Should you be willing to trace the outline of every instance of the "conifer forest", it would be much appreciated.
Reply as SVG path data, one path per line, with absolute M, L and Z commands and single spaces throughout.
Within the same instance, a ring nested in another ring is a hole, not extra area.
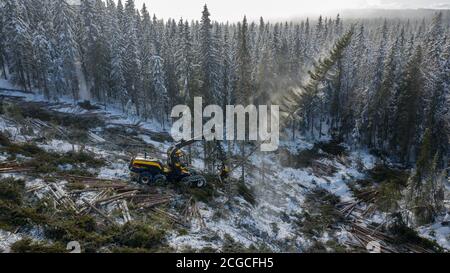
M 210 5 L 198 6 L 198 16 L 194 19 L 162 17 L 152 8 L 152 1 L 117 0 L 0 0 L 0 252 L 69 252 L 66 243 L 76 241 L 83 252 L 370 252 L 367 245 L 376 240 L 380 252 L 450 252 L 450 9 L 423 10 L 403 17 L 401 9 L 388 16 L 369 16 L 341 13 L 280 19 L 242 16 L 240 20 L 218 21 Z M 172 109 L 178 105 L 194 106 L 195 97 L 202 97 L 204 105 L 217 105 L 225 109 L 227 105 L 279 105 L 279 149 L 264 153 L 252 141 L 203 141 L 177 144 L 170 134 L 173 123 Z

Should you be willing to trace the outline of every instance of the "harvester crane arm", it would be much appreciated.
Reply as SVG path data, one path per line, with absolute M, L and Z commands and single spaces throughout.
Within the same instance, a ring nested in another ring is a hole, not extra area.
M 203 136 L 201 137 L 195 137 L 191 139 L 187 140 L 182 140 L 176 143 L 170 147 L 167 151 L 168 159 L 167 157 L 168 163 L 167 161 L 168 165 L 172 167 L 175 162 L 177 162 L 178 156 L 177 157 L 177 152 L 181 150 L 183 148 L 191 145 L 195 143 L 196 142 L 201 141 L 206 138 Z M 223 179 L 227 177 L 229 172 L 228 168 L 226 163 L 227 159 L 225 152 L 222 145 L 220 141 L 216 139 L 214 139 L 214 141 L 218 155 L 218 160 L 222 161 L 221 162 L 220 169 L 220 177 Z

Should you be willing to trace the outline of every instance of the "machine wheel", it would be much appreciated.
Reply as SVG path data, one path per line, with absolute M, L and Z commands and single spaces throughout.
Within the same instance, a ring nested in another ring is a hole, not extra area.
M 135 182 L 139 182 L 139 175 L 135 173 L 131 173 L 130 178 L 131 176 L 131 181 Z
M 191 181 L 190 182 L 190 177 L 185 177 L 181 179 L 181 183 L 185 185 L 190 185 Z
M 147 185 L 151 183 L 152 179 L 152 178 L 151 174 L 147 173 L 142 173 L 141 175 L 140 173 L 139 179 L 139 183 Z
M 160 174 L 161 175 L 156 175 L 153 179 L 153 183 L 158 184 L 164 184 L 167 180 L 165 176 Z
M 206 179 L 202 177 L 202 179 L 198 179 L 196 182 L 196 187 L 201 188 L 206 186 Z
M 193 175 L 191 176 L 185 177 L 180 181 L 184 184 L 193 187 L 201 188 L 206 186 L 206 179 L 201 175 Z

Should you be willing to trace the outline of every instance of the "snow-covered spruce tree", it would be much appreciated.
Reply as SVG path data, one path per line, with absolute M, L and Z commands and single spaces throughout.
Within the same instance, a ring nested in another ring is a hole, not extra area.
M 170 19 L 167 23 L 164 34 L 163 39 L 163 44 L 161 57 L 164 59 L 165 85 L 167 90 L 168 98 L 170 98 L 168 107 L 171 109 L 173 105 L 172 106 L 172 101 L 175 103 L 179 94 L 176 75 L 176 42 L 175 44 L 177 33 L 177 25 L 174 19 Z
M 134 105 L 136 109 L 136 112 L 139 116 L 141 113 L 140 96 L 139 83 L 139 79 L 140 63 L 138 59 L 138 49 L 136 17 L 136 13 L 134 0 L 127 0 L 125 6 L 125 10 L 124 14 L 123 23 L 125 46 L 124 54 L 122 58 L 124 66 L 123 72 L 125 80 L 125 87 L 130 97 L 131 101 Z
M 31 63 L 33 58 L 32 37 L 30 31 L 28 19 L 25 7 L 22 0 L 6 0 L 4 3 L 4 15 L 5 13 L 4 22 L 5 20 L 4 30 L 5 44 L 4 42 L 6 60 L 8 64 L 12 82 L 22 87 L 26 90 L 31 90 L 32 86 L 31 79 Z
M 263 104 L 270 100 L 274 94 L 276 88 L 275 83 L 276 73 L 275 67 L 273 46 L 272 39 L 267 37 L 265 42 L 262 46 L 260 56 L 261 56 L 257 66 L 255 75 L 256 83 L 255 82 L 257 92 L 255 96 L 256 102 Z M 268 29 L 264 29 L 265 33 L 269 36 Z
M 95 18 L 94 8 L 95 0 L 81 0 L 80 5 L 80 43 L 80 48 L 84 72 L 88 81 L 92 80 L 93 71 L 95 68 L 94 59 L 95 49 L 99 34 L 99 26 L 96 25 Z
M 37 28 L 32 35 L 32 45 L 34 50 L 33 57 L 34 55 L 34 60 L 36 86 L 37 87 L 44 92 L 44 96 L 49 100 L 51 95 L 50 90 L 54 90 L 53 87 L 54 87 L 50 81 L 50 75 L 52 63 L 52 56 L 51 56 L 53 48 L 47 37 L 45 35 L 43 28 Z
M 430 223 L 434 221 L 435 217 L 439 215 L 444 210 L 444 182 L 446 179 L 445 173 L 441 171 L 438 165 L 439 154 L 437 152 L 433 157 L 432 150 L 432 137 L 430 129 L 426 129 L 423 138 L 418 157 L 415 171 L 412 174 L 408 181 L 408 186 L 406 192 L 406 197 L 407 209 L 413 212 L 416 224 L 421 225 Z
M 324 29 L 323 18 L 324 17 L 320 16 L 314 29 L 314 41 L 312 44 L 312 52 L 316 57 L 320 52 L 321 46 L 324 42 L 325 41 L 324 36 Z
M 109 66 L 110 62 L 109 57 L 109 52 L 105 35 L 106 33 L 104 19 L 105 21 L 106 8 L 102 0 L 82 0 L 80 8 L 82 29 L 81 36 L 81 53 L 85 75 L 88 82 L 88 87 L 91 94 L 94 98 L 102 100 L 106 97 L 104 93 L 108 88 L 107 81 L 109 73 Z
M 289 44 L 286 23 L 283 27 L 281 24 L 279 29 L 278 27 L 278 32 L 276 35 L 279 37 L 276 39 L 277 44 L 274 44 L 274 48 L 276 48 L 276 54 L 275 52 L 276 60 L 278 77 L 282 78 L 286 78 L 286 81 L 289 81 L 290 70 L 289 69 Z M 283 81 L 281 80 L 278 82 L 280 83 L 279 87 L 283 87 Z M 275 38 L 274 41 L 275 43 Z
M 165 85 L 165 77 L 163 67 L 164 60 L 158 56 L 153 56 L 151 59 L 152 74 L 153 80 L 153 88 L 154 92 L 152 102 L 153 100 L 152 108 L 152 112 L 157 120 L 164 126 L 167 120 L 168 106 L 168 96 L 167 89 Z
M 364 24 L 361 24 L 355 31 L 355 36 L 350 46 L 350 55 L 348 61 L 350 67 L 349 72 L 349 76 L 347 74 L 349 95 L 348 94 L 349 102 L 348 100 L 349 105 L 352 105 L 352 120 L 353 126 L 349 131 L 349 135 L 347 141 L 353 145 L 361 145 L 362 134 L 365 132 L 362 129 L 364 124 L 362 119 L 366 119 L 366 104 L 363 98 L 367 95 L 368 91 L 366 86 L 369 68 L 369 61 L 367 57 L 368 53 L 368 47 L 366 39 Z
M 32 84 L 40 90 L 42 90 L 45 96 L 53 99 L 63 95 L 67 85 L 64 79 L 62 53 L 58 50 L 57 39 L 55 32 L 52 13 L 55 2 L 47 0 L 38 0 L 26 4 L 27 12 L 30 23 L 30 32 L 32 36 L 33 53 L 32 72 Z
M 97 39 L 95 46 L 94 68 L 93 75 L 94 83 L 93 87 L 91 91 L 94 98 L 102 102 L 106 101 L 107 92 L 108 88 L 108 80 L 110 73 L 111 69 L 110 65 L 111 63 L 111 59 L 110 52 L 106 35 L 106 7 L 105 3 L 101 0 L 96 0 L 94 7 L 94 14 L 96 14 L 95 23 L 97 26 L 99 31 Z
M 162 41 L 162 37 L 164 33 L 164 24 L 163 20 L 158 20 L 155 14 L 152 19 L 152 30 L 151 35 L 153 38 L 153 54 L 159 56 L 161 55 Z
M 397 93 L 397 109 L 394 118 L 394 124 L 396 124 L 392 127 L 397 129 L 390 134 L 393 134 L 393 146 L 397 147 L 397 152 L 399 157 L 402 162 L 407 164 L 415 160 L 415 154 L 414 149 L 416 148 L 418 131 L 420 128 L 421 106 L 420 102 L 423 94 L 423 84 L 424 80 L 421 68 L 422 58 L 422 49 L 419 45 L 415 51 L 414 55 L 410 59 L 404 72 Z
M 7 80 L 7 66 L 6 57 L 5 40 L 6 42 L 5 29 L 6 22 L 5 19 L 6 16 L 5 11 L 5 3 L 1 1 L 0 6 L 0 77 L 2 77 Z
M 302 36 L 302 31 L 300 27 L 300 25 L 296 25 L 294 30 L 293 39 L 293 44 L 290 51 L 289 61 L 290 67 L 290 77 L 293 79 L 300 77 L 300 74 L 303 63 L 303 53 L 304 51 L 302 41 L 303 37 Z
M 75 15 L 72 7 L 64 0 L 57 0 L 53 6 L 53 22 L 56 45 L 58 53 L 58 63 L 61 64 L 61 68 L 63 76 L 63 81 L 65 86 L 64 90 L 69 91 L 69 94 L 65 93 L 67 95 L 71 94 L 74 100 L 78 100 L 79 88 L 78 77 L 76 73 L 76 62 L 80 60 L 78 46 L 76 40 L 74 28 L 75 26 Z
M 220 24 L 216 22 L 214 25 L 213 30 L 213 40 L 215 43 L 215 47 L 217 54 L 215 65 L 215 90 L 216 90 L 215 94 L 217 104 L 218 103 L 224 101 L 226 96 L 225 95 L 223 91 L 223 85 L 222 87 L 223 80 L 222 75 L 223 77 L 223 60 L 224 56 L 220 54 L 222 52 L 223 48 L 223 41 L 222 24 Z
M 385 62 L 386 48 L 388 40 L 388 34 L 389 28 L 385 19 L 380 30 L 377 34 L 380 37 L 378 43 L 378 47 L 375 52 L 371 66 L 373 68 L 370 70 L 371 74 L 369 79 L 371 79 L 371 83 L 367 90 L 366 98 L 362 117 L 363 121 L 361 123 L 362 127 L 360 131 L 365 133 L 361 135 L 363 143 L 368 146 L 372 148 L 374 145 L 376 136 L 375 135 L 376 127 L 374 118 L 377 118 L 373 113 L 373 101 L 378 97 L 376 92 L 379 92 L 383 79 L 384 66 Z
M 195 84 L 194 79 L 194 60 L 192 44 L 192 37 L 191 35 L 188 21 L 184 22 L 181 18 L 178 25 L 177 47 L 175 56 L 176 60 L 176 71 L 177 79 L 180 101 L 186 104 L 190 105 L 192 98 L 192 93 Z
M 262 16 L 261 18 L 260 16 L 259 23 L 255 28 L 255 35 L 251 54 L 252 56 L 252 60 L 254 61 L 253 65 L 255 68 L 259 65 L 261 57 L 262 50 L 264 46 L 266 35 L 265 29 L 266 25 Z M 227 32 L 227 39 L 229 38 L 230 34 L 229 24 L 226 24 Z M 254 69 L 254 73 L 257 74 L 257 69 Z M 256 79 L 256 74 L 255 77 Z
M 312 52 L 311 54 L 312 49 L 311 42 L 311 30 L 309 20 L 309 18 L 307 18 L 304 25 L 304 31 L 303 35 L 304 39 L 303 44 L 304 51 L 303 54 L 304 58 L 303 59 L 306 66 L 307 66 L 311 65 L 313 61 L 312 56 Z
M 120 26 L 119 12 L 113 0 L 107 0 L 106 25 L 106 36 L 108 41 L 110 56 L 110 73 L 108 79 L 108 91 L 107 100 L 111 102 L 115 101 L 120 103 L 123 110 L 129 98 L 125 85 L 125 81 L 123 73 L 124 66 L 123 59 L 125 48 L 125 44 L 122 29 Z
M 142 102 L 142 116 L 146 119 L 150 117 L 150 101 L 151 97 L 150 93 L 153 88 L 152 83 L 151 63 L 152 51 L 152 23 L 149 11 L 147 9 L 146 5 L 144 4 L 141 10 L 142 21 L 140 24 L 141 31 L 140 29 L 137 34 L 139 43 L 139 56 L 138 56 L 140 64 L 140 79 L 141 83 L 140 86 L 142 89 L 141 96 Z
M 218 54 L 217 50 L 215 46 L 217 44 L 214 38 L 212 31 L 212 24 L 210 18 L 210 14 L 206 5 L 205 4 L 202 14 L 201 24 L 199 32 L 200 52 L 201 78 L 202 82 L 201 91 L 205 103 L 216 103 L 219 96 L 220 90 L 217 88 L 219 84 L 218 79 L 218 71 L 216 70 L 217 66 L 218 59 L 217 54 Z
M 397 72 L 398 70 L 397 57 L 399 49 L 399 42 L 397 38 L 390 46 L 386 57 L 384 60 L 381 82 L 377 90 L 376 89 L 371 97 L 370 104 L 368 109 L 369 123 L 365 131 L 370 146 L 380 150 L 387 151 L 389 147 L 388 143 L 390 135 L 390 130 L 392 127 L 391 123 L 393 118 L 391 108 L 394 94 L 397 87 L 394 83 L 398 82 L 398 76 Z
M 251 59 L 250 50 L 248 44 L 249 40 L 248 33 L 248 26 L 246 17 L 243 18 L 242 25 L 238 25 L 238 32 L 239 30 L 238 38 L 237 61 L 237 68 L 236 79 L 237 83 L 236 90 L 236 104 L 243 105 L 244 107 L 252 103 L 252 91 L 253 89 L 251 73 Z M 244 160 L 245 154 L 245 141 L 241 141 L 241 148 L 240 146 L 242 160 Z M 245 175 L 245 164 L 246 163 L 242 162 L 241 173 L 241 180 L 244 181 Z
M 233 49 L 232 42 L 232 37 L 230 37 L 230 27 L 227 23 L 224 28 L 224 33 L 222 53 L 223 58 L 222 59 L 222 85 L 225 98 L 222 105 L 229 105 L 234 104 L 235 100 L 235 90 L 236 70 L 235 53 Z
M 309 130 L 311 138 L 315 138 L 314 133 L 316 125 L 321 122 L 318 118 L 321 103 L 324 97 L 324 83 L 334 76 L 332 72 L 333 68 L 335 68 L 351 41 L 353 34 L 353 28 L 352 28 L 337 41 L 327 57 L 319 61 L 312 71 L 309 71 L 310 79 L 306 85 L 300 89 L 294 89 L 279 100 L 280 108 L 280 125 L 286 126 L 291 119 L 300 119 L 304 129 Z
M 122 1 L 123 0 L 118 0 L 117 3 L 117 16 L 119 27 L 123 33 L 124 30 L 124 19 L 125 15 L 124 12 L 124 7 Z
M 432 141 L 433 144 L 431 148 L 434 153 L 439 152 L 439 155 L 445 158 L 449 147 L 449 137 L 450 129 L 447 122 L 448 118 L 447 114 L 450 110 L 448 101 L 450 93 L 446 84 L 450 76 L 444 67 L 447 60 L 444 55 L 445 38 L 442 24 L 442 13 L 440 12 L 434 16 L 430 29 L 426 35 L 425 40 L 425 51 L 427 58 L 424 58 L 425 87 L 424 100 L 426 109 L 424 115 L 425 126 L 430 128 Z M 439 158 L 439 164 L 443 163 L 442 158 Z
M 238 29 L 239 33 L 238 37 L 239 41 L 237 53 L 237 77 L 236 100 L 237 104 L 247 105 L 252 103 L 252 89 L 253 91 L 251 72 L 251 59 L 250 52 L 248 44 L 248 26 L 246 17 L 244 17 L 242 24 Z

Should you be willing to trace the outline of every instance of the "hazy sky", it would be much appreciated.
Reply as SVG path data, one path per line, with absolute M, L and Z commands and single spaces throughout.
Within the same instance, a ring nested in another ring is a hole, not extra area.
M 245 15 L 251 19 L 256 19 L 262 16 L 265 18 L 287 18 L 302 15 L 307 15 L 323 13 L 345 9 L 378 8 L 450 8 L 450 0 L 136 0 L 136 4 L 140 7 L 145 2 L 151 13 L 155 13 L 160 18 L 170 18 L 200 19 L 203 5 L 207 4 L 212 15 L 212 19 L 220 21 L 233 20 L 240 20 Z

